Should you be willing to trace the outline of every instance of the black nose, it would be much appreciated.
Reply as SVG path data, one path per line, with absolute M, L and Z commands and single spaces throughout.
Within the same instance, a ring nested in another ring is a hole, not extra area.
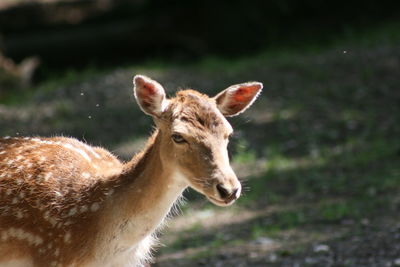
M 232 199 L 236 198 L 236 193 L 238 192 L 238 188 L 231 190 L 229 190 L 226 188 L 221 184 L 217 184 L 216 187 L 219 194 L 222 199 Z

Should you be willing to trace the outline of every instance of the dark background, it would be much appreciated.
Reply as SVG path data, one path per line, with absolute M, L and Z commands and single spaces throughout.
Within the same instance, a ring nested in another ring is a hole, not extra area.
M 0 9 L 0 33 L 2 37 L 1 48 L 6 55 L 18 62 L 29 56 L 35 55 L 40 56 L 44 65 L 62 69 L 68 66 L 84 66 L 88 64 L 107 65 L 160 57 L 177 60 L 192 60 L 208 54 L 216 54 L 224 56 L 237 56 L 251 54 L 266 48 L 283 46 L 296 47 L 308 44 L 328 43 L 338 36 L 350 35 L 361 30 L 367 31 L 371 27 L 399 18 L 400 2 L 387 0 L 377 1 L 370 0 L 362 1 L 275 0 L 271 1 L 253 0 L 213 1 L 209 0 L 201 1 L 101 0 L 52 1 L 45 3 L 38 1 L 28 1 L 8 0 L 12 3 Z

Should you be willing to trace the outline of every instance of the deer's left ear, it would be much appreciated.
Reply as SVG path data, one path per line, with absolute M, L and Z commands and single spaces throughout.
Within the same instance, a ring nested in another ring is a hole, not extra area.
M 255 100 L 263 88 L 263 84 L 259 82 L 248 82 L 241 84 L 233 85 L 224 90 L 214 97 L 218 108 L 224 116 L 235 116 L 241 113 L 247 109 Z

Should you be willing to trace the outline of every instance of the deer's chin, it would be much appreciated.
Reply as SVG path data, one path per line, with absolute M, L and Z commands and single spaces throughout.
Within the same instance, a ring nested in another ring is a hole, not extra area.
M 190 182 L 190 187 L 199 193 L 205 196 L 209 201 L 218 206 L 224 207 L 232 205 L 235 201 L 237 199 L 231 199 L 227 200 L 219 199 L 215 197 L 214 198 L 214 194 L 208 193 L 205 191 L 199 188 L 201 188 L 201 187 L 197 185 Z
M 233 204 L 235 201 L 235 199 L 229 200 L 225 200 L 217 199 L 213 197 L 209 196 L 206 196 L 209 201 L 218 206 L 223 207 L 229 206 Z

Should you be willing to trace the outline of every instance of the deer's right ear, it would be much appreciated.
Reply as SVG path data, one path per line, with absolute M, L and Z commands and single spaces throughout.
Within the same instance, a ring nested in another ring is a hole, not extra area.
M 134 95 L 136 100 L 142 111 L 149 115 L 158 117 L 164 112 L 168 105 L 168 101 L 166 98 L 164 88 L 157 82 L 145 76 L 141 75 L 136 75 L 133 80 L 134 86 Z

